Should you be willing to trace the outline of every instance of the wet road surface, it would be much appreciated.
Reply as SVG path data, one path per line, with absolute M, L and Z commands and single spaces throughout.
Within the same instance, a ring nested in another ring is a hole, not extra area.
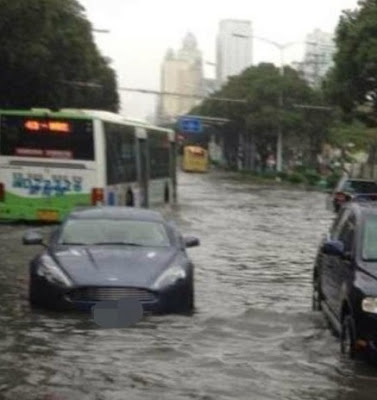
M 190 249 L 189 253 L 195 263 L 196 302 L 197 312 L 193 317 L 175 316 L 149 317 L 133 328 L 118 330 L 103 330 L 95 325 L 90 316 L 30 311 L 27 300 L 27 262 L 39 249 L 21 246 L 21 238 L 26 226 L 0 225 L 0 400 L 41 400 L 51 393 L 53 399 L 82 400 L 187 399 L 217 400 L 222 399 L 368 400 L 377 398 L 377 369 L 362 362 L 350 362 L 340 356 L 338 343 L 327 328 L 323 316 L 310 310 L 312 265 L 318 243 L 331 221 L 332 215 L 325 208 L 325 195 L 321 193 L 272 188 L 234 180 L 228 174 L 213 173 L 206 175 L 180 174 L 179 179 L 179 206 L 163 210 L 168 217 L 176 220 L 183 233 L 197 235 L 201 240 L 201 247 Z M 43 226 L 42 231 L 47 234 L 51 228 Z

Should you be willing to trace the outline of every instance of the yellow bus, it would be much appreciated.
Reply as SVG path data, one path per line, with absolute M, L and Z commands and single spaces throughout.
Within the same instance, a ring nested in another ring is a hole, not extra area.
M 183 156 L 182 169 L 186 172 L 208 172 L 208 151 L 200 146 L 184 146 Z

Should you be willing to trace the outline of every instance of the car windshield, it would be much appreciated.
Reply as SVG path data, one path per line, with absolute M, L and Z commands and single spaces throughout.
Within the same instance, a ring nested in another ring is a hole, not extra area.
M 366 220 L 363 232 L 362 251 L 362 256 L 364 260 L 369 261 L 377 261 L 377 215 L 371 215 Z
M 347 180 L 343 186 L 343 190 L 347 192 L 358 193 L 365 193 L 369 194 L 373 193 L 377 193 L 377 183 L 372 181 L 365 181 Z
M 137 246 L 167 247 L 171 245 L 169 237 L 165 227 L 162 223 L 157 222 L 136 220 L 94 219 L 73 219 L 66 222 L 59 240 L 59 244 L 86 245 L 102 245 L 111 244 Z

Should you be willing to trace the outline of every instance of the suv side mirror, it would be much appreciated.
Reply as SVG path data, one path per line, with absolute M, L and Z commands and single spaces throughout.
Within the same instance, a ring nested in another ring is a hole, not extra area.
M 39 233 L 35 231 L 27 231 L 23 236 L 23 244 L 26 245 L 43 245 L 43 239 L 40 233 Z
M 184 238 L 184 243 L 186 248 L 199 246 L 200 244 L 200 242 L 198 238 L 190 236 Z
M 344 256 L 345 252 L 344 246 L 343 242 L 342 242 L 338 240 L 328 240 L 324 243 L 323 248 L 323 253 L 327 255 L 336 256 Z

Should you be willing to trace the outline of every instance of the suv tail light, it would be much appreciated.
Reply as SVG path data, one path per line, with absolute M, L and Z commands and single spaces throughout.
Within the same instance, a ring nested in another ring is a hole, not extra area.
M 0 183 L 0 202 L 4 202 L 5 198 L 5 187 L 4 183 Z
M 102 188 L 93 188 L 91 194 L 91 201 L 92 205 L 103 205 L 104 197 L 104 192 Z

